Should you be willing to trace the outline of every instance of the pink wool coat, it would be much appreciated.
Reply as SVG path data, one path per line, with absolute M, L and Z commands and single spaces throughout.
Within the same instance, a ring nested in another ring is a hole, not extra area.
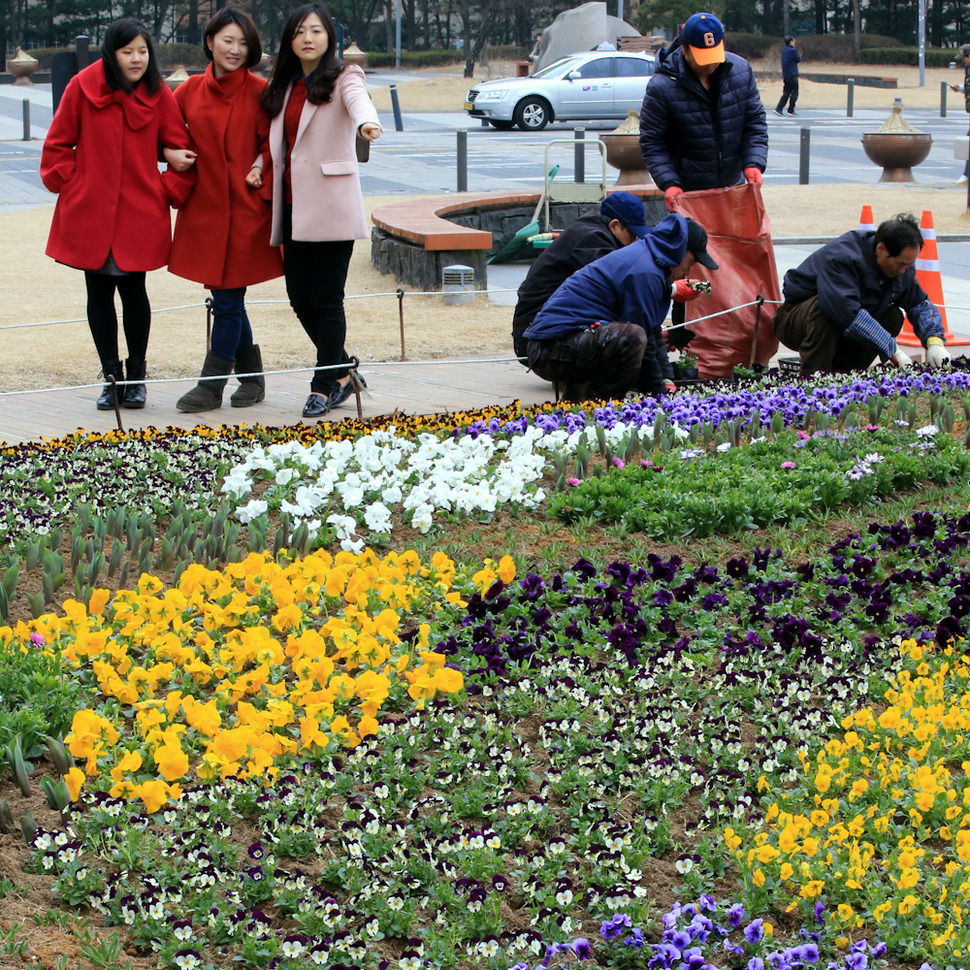
M 367 238 L 368 234 L 354 141 L 358 128 L 365 123 L 379 124 L 378 115 L 367 93 L 363 70 L 355 65 L 346 65 L 338 78 L 330 102 L 318 105 L 306 103 L 301 114 L 297 138 L 291 152 L 292 220 L 292 239 L 299 241 L 331 241 Z M 286 154 L 284 140 L 284 108 L 271 122 L 269 139 L 273 166 L 273 224 L 271 242 L 275 245 L 283 242 L 284 168 Z
M 197 157 L 194 170 L 195 187 L 178 214 L 168 269 L 175 275 L 202 283 L 211 289 L 236 289 L 281 276 L 283 271 L 280 249 L 270 245 L 272 208 L 259 191 L 249 187 L 244 181 L 257 157 L 267 150 L 269 120 L 259 103 L 266 82 L 242 68 L 215 79 L 211 63 L 204 74 L 186 80 L 176 89 L 175 98 L 185 118 Z
M 171 239 L 170 204 L 180 206 L 189 191 L 189 183 L 172 173 L 159 174 L 158 163 L 162 146 L 183 149 L 191 144 L 172 92 L 164 85 L 153 95 L 141 83 L 129 94 L 113 90 L 106 83 L 103 64 L 100 60 L 81 71 L 69 82 L 48 132 L 42 153 L 40 175 L 47 189 L 58 194 L 46 252 L 56 260 L 79 269 L 98 270 L 104 265 L 110 252 L 121 271 L 153 271 L 168 262 Z

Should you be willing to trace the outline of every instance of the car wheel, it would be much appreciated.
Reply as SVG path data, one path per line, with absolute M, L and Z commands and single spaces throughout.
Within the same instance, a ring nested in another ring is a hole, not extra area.
M 514 126 L 515 122 L 511 121 L 489 119 L 489 124 L 498 131 L 506 131 L 511 130 Z
M 528 97 L 517 103 L 514 114 L 515 123 L 522 131 L 539 131 L 545 128 L 551 119 L 551 106 L 544 100 L 537 97 Z

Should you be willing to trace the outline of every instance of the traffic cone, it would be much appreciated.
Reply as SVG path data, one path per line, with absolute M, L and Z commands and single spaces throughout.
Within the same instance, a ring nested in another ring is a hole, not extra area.
M 864 231 L 875 231 L 875 226 L 872 208 L 870 205 L 863 205 L 859 225 L 859 230 Z
M 916 263 L 916 280 L 926 293 L 930 301 L 936 305 L 941 314 L 945 340 L 948 345 L 964 345 L 967 341 L 957 341 L 948 327 L 943 294 L 941 273 L 934 225 L 931 210 L 923 210 L 920 229 L 924 242 Z M 906 346 L 919 347 L 921 343 L 907 317 L 904 321 L 903 329 L 897 337 L 897 342 Z

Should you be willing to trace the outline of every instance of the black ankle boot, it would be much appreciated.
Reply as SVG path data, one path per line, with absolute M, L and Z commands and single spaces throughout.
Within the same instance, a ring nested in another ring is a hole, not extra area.
M 191 413 L 215 409 L 221 406 L 223 392 L 234 364 L 233 360 L 209 351 L 206 356 L 198 384 L 176 402 L 176 407 L 181 411 Z
M 97 410 L 113 410 L 115 406 L 115 394 L 117 394 L 118 403 L 122 404 L 124 400 L 124 388 L 112 384 L 110 380 L 112 377 L 116 381 L 124 381 L 124 370 L 120 359 L 102 361 L 102 373 L 109 381 L 104 387 L 96 403 Z
M 129 384 L 125 387 L 124 398 L 122 403 L 125 408 L 134 409 L 144 408 L 146 403 L 146 387 L 144 383 Z M 128 358 L 126 362 L 127 366 L 127 381 L 142 381 L 146 376 L 146 361 Z

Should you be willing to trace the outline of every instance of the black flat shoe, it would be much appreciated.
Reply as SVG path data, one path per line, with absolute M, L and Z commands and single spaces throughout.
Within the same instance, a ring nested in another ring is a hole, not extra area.
M 311 418 L 319 417 L 327 413 L 331 407 L 330 398 L 317 393 L 311 393 L 308 397 L 302 412 L 302 417 Z
M 354 394 L 355 386 L 359 389 L 367 389 L 367 384 L 363 377 L 352 370 L 349 375 L 350 378 L 346 384 L 342 385 L 338 384 L 330 393 L 328 397 L 328 403 L 330 409 L 343 403 Z

